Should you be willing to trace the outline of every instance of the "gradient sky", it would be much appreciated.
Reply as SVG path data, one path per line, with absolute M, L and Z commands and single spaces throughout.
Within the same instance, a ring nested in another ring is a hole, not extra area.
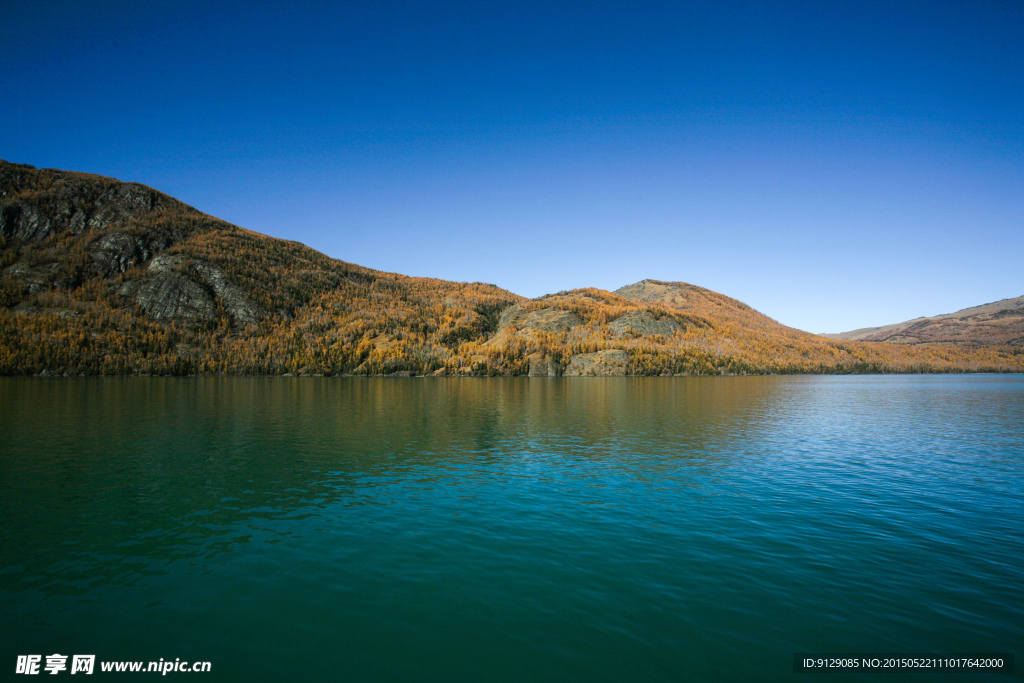
M 586 285 L 612 289 L 646 278 L 687 281 L 733 296 L 787 325 L 821 333 L 891 323 L 1024 294 L 1024 2 L 778 2 L 764 3 L 347 2 L 301 3 L 0 0 L 1 159 L 99 174 L 148 184 L 215 216 L 260 232 L 303 242 L 336 258 L 387 271 L 457 280 L 489 282 L 530 297 Z

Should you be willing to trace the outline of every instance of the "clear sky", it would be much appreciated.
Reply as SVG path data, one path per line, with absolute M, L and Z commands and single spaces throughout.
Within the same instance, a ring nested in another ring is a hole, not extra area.
M 215 216 L 260 232 L 303 242 L 334 257 L 377 269 L 456 280 L 490 282 L 528 297 L 587 285 L 611 289 L 646 278 L 687 281 L 737 298 L 785 324 L 819 333 L 885 324 L 1024 294 L 1024 7 L 1022 2 L 589 2 L 205 2 L 0 0 L 0 159 L 91 172 L 149 184 Z

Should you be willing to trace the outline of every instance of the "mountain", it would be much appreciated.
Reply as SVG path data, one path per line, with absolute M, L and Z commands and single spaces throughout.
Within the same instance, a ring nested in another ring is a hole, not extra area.
M 147 186 L 86 174 L 0 162 L 0 374 L 78 375 L 83 374 L 564 375 L 1024 371 L 1023 349 L 1005 346 L 987 348 L 895 345 L 831 340 L 782 326 L 734 299 L 693 285 L 646 280 L 613 292 L 584 288 L 530 300 L 486 283 L 461 283 L 382 272 L 331 258 L 303 245 L 252 232 L 207 215 Z
M 616 293 L 631 300 L 661 304 L 669 308 L 688 312 L 725 321 L 746 329 L 783 334 L 793 334 L 805 338 L 814 337 L 798 330 L 783 326 L 741 302 L 717 292 L 683 282 L 665 282 L 654 280 L 644 280 L 637 283 L 619 288 Z
M 480 339 L 494 330 L 500 310 L 524 299 L 492 285 L 458 283 L 386 273 L 332 259 L 301 244 L 260 235 L 209 216 L 149 187 L 94 175 L 32 168 L 3 162 L 0 171 L 0 373 L 123 374 L 253 373 L 357 371 L 375 374 L 422 370 L 438 359 L 450 360 L 448 350 L 462 341 Z
M 839 340 L 857 340 L 905 344 L 960 344 L 1024 346 L 1024 295 L 961 310 L 953 313 L 930 317 L 923 317 L 900 323 L 878 327 L 864 328 L 847 332 L 820 335 Z

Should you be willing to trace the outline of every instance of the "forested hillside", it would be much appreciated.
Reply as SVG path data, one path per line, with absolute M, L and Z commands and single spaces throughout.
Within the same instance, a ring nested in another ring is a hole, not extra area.
M 333 259 L 300 244 L 254 233 L 202 213 L 152 188 L 100 176 L 0 163 L 0 374 L 261 374 L 454 375 L 719 374 L 735 373 L 1023 371 L 1024 359 L 1020 347 L 908 346 L 830 340 L 781 326 L 739 302 L 692 285 L 646 281 L 612 293 L 588 288 L 529 300 L 489 284 L 460 283 L 381 272 Z

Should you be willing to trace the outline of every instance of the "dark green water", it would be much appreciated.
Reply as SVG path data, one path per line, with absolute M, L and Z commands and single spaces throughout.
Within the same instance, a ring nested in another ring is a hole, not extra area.
M 0 680 L 12 680 L 17 654 L 93 654 L 103 660 L 208 660 L 212 673 L 167 675 L 207 681 L 766 680 L 837 680 L 819 673 L 792 673 L 793 652 L 1015 652 L 1020 659 L 1024 632 L 1024 378 L 1016 376 L 910 377 L 460 379 L 0 379 L 0 615 Z M 1009 676 L 962 674 L 919 680 L 1007 680 Z M 843 680 L 905 680 L 907 675 L 839 676 Z

